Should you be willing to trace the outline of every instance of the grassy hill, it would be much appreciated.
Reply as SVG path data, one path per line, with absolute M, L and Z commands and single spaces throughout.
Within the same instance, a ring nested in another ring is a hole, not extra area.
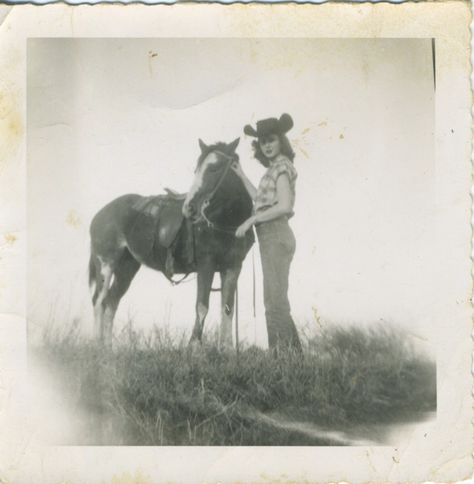
M 387 326 L 377 325 L 366 329 L 355 327 L 344 328 L 333 326 L 322 332 L 318 337 L 304 341 L 304 359 L 290 353 L 276 357 L 257 347 L 242 348 L 238 357 L 235 352 L 219 352 L 212 340 L 198 349 L 188 348 L 184 341 L 172 342 L 159 330 L 146 335 L 130 330 L 120 335 L 112 351 L 107 352 L 94 342 L 83 338 L 74 330 L 64 333 L 46 332 L 43 344 L 30 350 L 53 377 L 69 406 L 82 415 L 80 432 L 70 444 L 103 445 L 331 445 L 340 443 L 310 430 L 312 424 L 328 428 L 373 423 L 391 422 L 436 409 L 436 366 L 428 357 L 416 352 L 405 335 Z

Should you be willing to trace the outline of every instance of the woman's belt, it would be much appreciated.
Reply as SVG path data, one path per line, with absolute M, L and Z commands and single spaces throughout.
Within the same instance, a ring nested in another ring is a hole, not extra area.
M 262 225 L 276 223 L 288 223 L 288 219 L 291 218 L 287 215 L 283 215 L 278 217 L 277 218 L 266 221 L 255 223 L 255 227 L 258 227 Z

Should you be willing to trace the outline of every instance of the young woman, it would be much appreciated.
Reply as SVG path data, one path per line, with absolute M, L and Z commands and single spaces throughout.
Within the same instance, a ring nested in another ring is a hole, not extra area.
M 257 189 L 247 177 L 237 161 L 232 167 L 240 177 L 254 202 L 254 214 L 237 229 L 236 236 L 241 238 L 255 224 L 259 243 L 264 281 L 264 300 L 269 346 L 270 350 L 291 349 L 301 353 L 301 345 L 295 325 L 290 313 L 290 306 L 288 298 L 288 282 L 290 265 L 296 248 L 295 238 L 287 220 L 292 217 L 295 198 L 295 183 L 297 173 L 293 165 L 294 154 L 286 134 L 293 127 L 293 121 L 289 114 L 284 114 L 279 118 L 269 118 L 256 122 L 256 129 L 249 125 L 244 126 L 244 133 L 257 139 L 252 142 L 255 158 L 267 169 Z

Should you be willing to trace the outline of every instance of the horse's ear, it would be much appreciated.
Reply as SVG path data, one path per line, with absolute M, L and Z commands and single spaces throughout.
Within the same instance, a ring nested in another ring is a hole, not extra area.
M 208 150 L 208 146 L 206 145 L 202 139 L 199 139 L 199 144 L 200 148 L 203 153 Z
M 236 138 L 233 142 L 229 144 L 229 149 L 232 151 L 230 152 L 235 152 L 236 149 L 240 141 L 240 137 L 238 138 Z

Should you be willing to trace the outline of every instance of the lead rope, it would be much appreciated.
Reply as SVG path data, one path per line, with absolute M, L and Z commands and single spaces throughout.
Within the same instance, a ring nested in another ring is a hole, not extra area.
M 252 294 L 253 306 L 254 328 L 254 343 L 256 347 L 257 333 L 256 309 L 256 286 L 255 265 L 254 248 L 252 248 Z
M 239 342 L 239 319 L 238 312 L 239 314 L 238 293 L 238 282 L 237 280 L 235 295 L 236 296 L 235 301 L 235 323 L 236 345 L 236 349 L 237 363 L 239 360 L 240 353 Z

